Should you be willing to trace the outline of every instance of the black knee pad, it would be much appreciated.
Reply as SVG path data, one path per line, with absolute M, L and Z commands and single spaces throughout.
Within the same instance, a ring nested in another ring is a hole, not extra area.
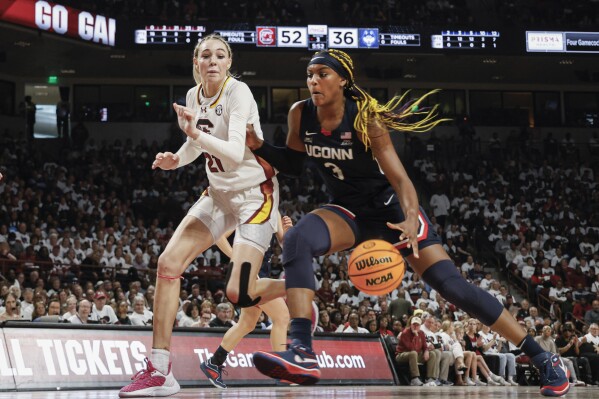
M 444 260 L 436 263 L 427 269 L 422 276 L 423 280 L 436 290 L 447 300 L 478 319 L 484 324 L 490 326 L 495 323 L 503 311 L 504 308 L 498 300 L 487 292 L 476 286 L 467 282 L 460 274 L 452 261 Z
M 250 278 L 251 268 L 251 264 L 248 262 L 243 262 L 241 266 L 240 276 L 239 283 L 239 288 L 238 301 L 234 302 L 229 299 L 233 305 L 243 308 L 256 306 L 261 300 L 261 295 L 253 299 L 248 295 L 248 290 Z M 231 261 L 226 277 L 225 284 L 227 288 L 229 283 L 233 267 L 233 263 Z

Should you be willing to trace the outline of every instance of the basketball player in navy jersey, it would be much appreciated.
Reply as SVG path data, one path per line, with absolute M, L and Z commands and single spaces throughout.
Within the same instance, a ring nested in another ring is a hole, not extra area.
M 355 84 L 353 62 L 345 52 L 329 49 L 315 54 L 307 66 L 307 84 L 311 95 L 309 99 L 294 104 L 289 111 L 287 147 L 279 148 L 269 145 L 249 131 L 246 140 L 248 146 L 282 173 L 299 176 L 306 156 L 312 160 L 324 180 L 332 201 L 307 215 L 286 233 L 283 260 L 286 276 L 286 289 L 291 318 L 290 335 L 293 341 L 288 350 L 281 352 L 255 352 L 253 360 L 258 370 L 269 376 L 305 385 L 319 382 L 320 371 L 312 346 L 310 331 L 311 303 L 315 290 L 311 261 L 312 257 L 347 249 L 367 239 L 383 239 L 395 244 L 416 272 L 445 298 L 477 318 L 517 345 L 533 359 L 541 374 L 541 394 L 551 396 L 563 396 L 570 388 L 563 363 L 557 355 L 543 351 L 493 296 L 464 280 L 442 247 L 440 238 L 432 229 L 428 218 L 419 206 L 416 191 L 391 142 L 388 130 L 423 132 L 442 122 L 436 118 L 436 106 L 429 110 L 419 110 L 418 106 L 427 95 L 403 105 L 403 98 L 396 97 L 386 104 L 380 104 Z M 408 122 L 406 117 L 421 118 L 416 122 Z

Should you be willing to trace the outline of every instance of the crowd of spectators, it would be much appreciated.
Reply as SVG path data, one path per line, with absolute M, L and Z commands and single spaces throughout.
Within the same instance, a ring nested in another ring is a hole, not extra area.
M 4 178 L 0 183 L 0 266 L 4 272 L 0 284 L 0 320 L 17 319 L 143 325 L 151 324 L 157 258 L 173 233 L 173 227 L 208 184 L 201 162 L 171 172 L 152 171 L 148 164 L 158 149 L 177 149 L 179 144 L 173 137 L 164 143 L 88 142 L 80 149 L 67 149 L 58 159 L 47 159 L 16 140 L 5 140 L 0 157 Z M 582 335 L 591 333 L 589 326 L 599 321 L 599 266 L 597 165 L 568 155 L 565 149 L 537 164 L 521 153 L 529 149 L 501 141 L 490 144 L 494 155 L 498 150 L 504 155 L 497 157 L 472 151 L 452 166 L 453 159 L 418 157 L 406 164 L 418 186 L 425 185 L 432 188 L 425 205 L 446 249 L 466 279 L 491 293 L 534 335 L 549 327 L 561 335 L 564 324 L 573 322 Z M 468 323 L 469 316 L 432 290 L 408 268 L 401 286 L 385 297 L 370 296 L 358 291 L 347 277 L 348 250 L 313 259 L 313 267 L 317 283 L 318 329 L 325 332 L 374 333 L 396 337 L 409 327 L 414 312 L 430 315 L 432 322 Z M 206 268 L 223 272 L 229 260 L 214 246 L 189 265 L 182 286 L 177 324 L 183 327 L 229 327 L 235 322 L 236 312 L 225 298 L 222 277 L 204 281 L 193 272 Z M 308 168 L 297 181 L 281 177 L 281 212 L 296 221 L 327 198 L 319 178 Z M 282 273 L 281 250 L 275 241 L 265 257 L 266 274 L 276 278 Z M 529 281 L 528 291 L 520 292 L 498 279 L 507 274 Z M 552 303 L 542 315 L 537 304 L 542 296 Z M 263 317 L 256 327 L 268 329 L 269 321 Z M 447 381 L 442 367 L 433 379 Z M 515 292 L 526 298 L 516 301 Z M 512 374 L 502 374 L 507 382 Z
M 530 1 L 513 0 L 505 1 L 495 0 L 490 3 L 487 9 L 490 15 L 497 17 L 503 26 L 513 26 L 515 27 L 524 26 L 528 29 L 551 29 L 557 26 L 576 28 L 587 28 L 598 25 L 599 20 L 599 5 L 596 1 L 588 0 L 583 1 L 557 0 L 542 1 L 538 0 Z
M 599 291 L 597 276 L 599 269 L 598 164 L 590 162 L 593 152 L 588 155 L 576 147 L 568 134 L 560 141 L 553 139 L 551 133 L 547 133 L 537 148 L 529 141 L 518 139 L 501 142 L 494 134 L 490 141 L 488 155 L 481 156 L 462 146 L 467 155 L 449 166 L 431 155 L 414 160 L 415 174 L 429 187 L 431 212 L 439 225 L 437 229 L 445 238 L 445 248 L 456 263 L 464 269 L 471 269 L 479 262 L 489 265 L 498 264 L 525 291 L 525 295 L 535 302 L 540 299 L 552 318 L 562 322 L 574 316 L 582 320 Z M 432 138 L 422 144 L 444 148 L 448 143 Z M 414 142 L 417 138 L 410 141 L 410 149 L 423 146 Z M 585 324 L 598 321 L 591 317 Z
M 327 17 L 334 22 L 343 26 L 382 26 L 391 25 L 415 28 L 429 26 L 443 26 L 447 27 L 466 26 L 472 26 L 473 21 L 472 10 L 467 7 L 466 0 L 431 0 L 423 2 L 414 2 L 403 0 L 377 0 L 366 2 L 352 2 L 345 0 L 331 0 L 329 4 Z

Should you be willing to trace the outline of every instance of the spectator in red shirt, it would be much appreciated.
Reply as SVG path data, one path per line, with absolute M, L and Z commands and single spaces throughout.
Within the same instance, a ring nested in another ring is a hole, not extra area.
M 585 287 L 587 282 L 586 280 L 586 276 L 582 271 L 581 267 L 577 266 L 575 270 L 571 270 L 567 272 L 567 276 L 569 287 L 573 288 L 578 286 L 579 284 L 583 287 Z
M 323 278 L 321 287 L 316 291 L 316 294 L 321 301 L 326 304 L 333 304 L 335 301 L 335 297 L 334 293 L 331 288 L 330 281 L 327 279 Z
M 436 380 L 439 375 L 438 363 L 435 352 L 429 352 L 425 335 L 421 328 L 422 320 L 418 317 L 411 317 L 410 326 L 404 329 L 398 338 L 398 344 L 396 350 L 396 360 L 399 364 L 408 363 L 412 380 L 410 385 L 415 386 L 420 386 L 424 385 L 420 378 L 418 363 L 426 363 L 427 369 L 427 375 L 430 380 Z M 428 382 L 427 382 L 427 385 L 434 385 Z
M 592 308 L 588 301 L 586 297 L 581 297 L 580 300 L 576 301 L 573 307 L 573 311 L 572 312 L 574 317 L 579 320 L 583 320 L 584 318 L 585 313 Z
M 379 334 L 383 337 L 390 335 L 393 335 L 393 332 L 388 329 L 389 323 L 389 318 L 387 315 L 383 314 L 379 316 L 377 324 L 378 324 Z
M 540 289 L 544 288 L 545 281 L 546 282 L 550 277 L 549 275 L 543 274 L 542 269 L 542 267 L 539 263 L 535 268 L 534 274 L 531 276 L 530 281 L 531 286 L 538 292 Z

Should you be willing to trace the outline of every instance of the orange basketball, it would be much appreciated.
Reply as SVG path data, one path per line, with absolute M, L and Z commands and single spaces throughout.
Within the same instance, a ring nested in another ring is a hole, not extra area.
M 405 272 L 405 267 L 404 260 L 400 253 L 391 243 L 381 240 L 375 239 L 362 242 L 356 246 L 351 255 L 348 264 L 348 273 L 351 281 L 360 291 L 370 295 L 384 295 L 389 293 L 400 285 Z

